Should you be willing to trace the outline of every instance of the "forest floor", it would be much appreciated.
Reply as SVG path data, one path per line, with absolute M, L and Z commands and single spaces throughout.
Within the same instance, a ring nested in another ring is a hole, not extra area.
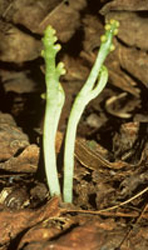
M 57 0 L 0 0 L 0 141 L 0 250 L 93 250 L 148 250 L 148 121 L 148 55 L 148 40 L 145 36 L 148 32 L 148 0 L 115 0 L 111 1 L 103 0 L 69 0 L 65 1 Z M 49 24 L 53 26 L 57 32 L 58 42 L 63 46 L 57 59 L 64 62 L 67 73 L 60 79 L 66 94 L 66 100 L 60 122 L 56 140 L 56 148 L 61 186 L 63 177 L 62 150 L 62 143 L 71 106 L 76 95 L 85 82 L 96 57 L 97 52 L 100 45 L 100 37 L 104 32 L 104 23 L 112 17 L 120 22 L 119 34 L 114 38 L 115 50 L 109 56 L 105 62 L 109 72 L 109 79 L 106 87 L 99 97 L 90 102 L 83 114 L 78 128 L 75 151 L 74 196 L 73 204 L 64 204 L 59 196 L 51 198 L 46 183 L 44 168 L 42 141 L 42 130 L 44 118 L 45 102 L 40 95 L 45 92 L 44 63 L 41 53 L 43 47 L 41 39 L 45 28 Z

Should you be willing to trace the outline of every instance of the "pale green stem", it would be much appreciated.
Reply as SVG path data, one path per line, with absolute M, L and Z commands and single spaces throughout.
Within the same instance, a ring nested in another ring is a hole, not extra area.
M 106 68 L 101 68 L 109 52 L 113 49 L 112 44 L 112 40 L 113 36 L 117 34 L 118 30 L 119 24 L 116 20 L 110 20 L 110 23 L 105 26 L 106 32 L 104 36 L 102 37 L 102 41 L 96 60 L 88 78 L 85 84 L 78 94 L 74 102 L 70 115 L 68 122 L 65 141 L 64 162 L 64 185 L 63 190 L 64 202 L 71 203 L 73 198 L 73 189 L 72 191 L 73 183 L 74 161 L 74 149 L 76 134 L 78 123 L 83 112 L 87 104 L 101 92 L 107 83 L 108 75 Z M 100 73 L 100 79 L 95 86 L 97 79 Z
M 45 118 L 44 122 L 43 135 L 44 133 L 43 140 L 44 156 L 45 166 L 45 170 L 47 178 L 47 181 L 49 188 L 51 196 L 56 195 L 61 195 L 59 182 L 58 178 L 57 165 L 56 159 L 55 144 L 56 133 L 59 121 L 62 108 L 65 100 L 64 93 L 62 89 L 61 85 L 59 85 L 59 89 L 55 98 L 52 99 L 49 91 L 49 96 L 47 93 L 46 101 Z
M 65 202 L 71 203 L 73 195 L 72 196 L 73 191 L 72 186 L 73 188 L 73 182 L 74 162 L 74 156 L 75 142 L 77 127 L 78 124 L 82 114 L 86 106 L 89 102 L 91 100 L 97 96 L 103 89 L 107 83 L 108 75 L 107 69 L 104 67 L 100 73 L 100 79 L 97 84 L 95 88 L 87 93 L 83 93 L 83 87 L 82 89 L 76 98 L 71 110 L 68 122 L 65 141 L 64 158 L 64 187 L 63 191 L 64 201 Z M 93 91 L 96 89 L 98 91 Z
M 42 52 L 42 56 L 44 57 L 46 69 L 45 77 L 46 85 L 46 102 L 45 115 L 43 133 L 43 150 L 44 154 L 45 170 L 47 179 L 47 183 L 49 187 L 50 193 L 51 196 L 56 195 L 61 195 L 60 186 L 58 176 L 57 165 L 56 158 L 55 143 L 56 134 L 61 113 L 65 98 L 65 95 L 62 87 L 59 81 L 60 76 L 66 72 L 63 67 L 63 63 L 59 63 L 56 67 L 55 59 L 56 55 L 60 48 L 60 45 L 54 43 L 58 40 L 55 35 L 55 30 L 51 27 L 49 25 L 45 31 L 45 34 L 43 39 L 44 49 Z
M 56 159 L 55 144 L 55 132 L 54 134 L 55 128 L 55 116 L 54 118 L 55 113 L 55 109 L 51 110 L 51 109 L 48 104 L 48 100 L 46 100 L 47 104 L 46 105 L 45 116 L 43 134 L 44 134 L 43 139 L 44 158 L 45 166 L 45 170 L 48 184 L 51 196 L 56 195 L 60 195 L 60 187 L 58 178 L 57 173 Z

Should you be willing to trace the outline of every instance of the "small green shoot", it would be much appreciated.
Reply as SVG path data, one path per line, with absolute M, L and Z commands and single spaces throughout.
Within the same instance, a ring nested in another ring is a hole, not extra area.
M 112 45 L 113 36 L 118 33 L 119 22 L 115 20 L 110 20 L 110 22 L 105 25 L 106 34 L 101 37 L 101 45 L 95 62 L 88 78 L 86 82 L 78 94 L 75 100 L 71 110 L 68 122 L 65 141 L 64 156 L 64 187 L 63 191 L 64 201 L 65 202 L 71 203 L 73 199 L 73 182 L 74 160 L 74 153 L 76 133 L 77 129 L 78 123 L 85 108 L 88 103 L 99 95 L 106 85 L 108 80 L 108 70 L 103 64 L 107 56 L 114 48 L 113 43 Z
M 55 35 L 55 30 L 49 25 L 45 31 L 44 36 L 42 40 L 43 41 L 44 49 L 41 54 L 44 58 L 45 62 L 45 67 L 46 97 L 45 95 L 46 101 L 45 116 L 43 132 L 43 148 L 44 154 L 45 168 L 47 180 L 51 196 L 56 195 L 61 195 L 57 169 L 56 157 L 55 146 L 55 139 L 59 121 L 62 109 L 65 99 L 65 95 L 62 87 L 59 81 L 61 75 L 65 74 L 64 64 L 61 61 L 56 67 L 56 55 L 60 49 L 60 45 L 54 43 L 57 41 L 57 37 Z

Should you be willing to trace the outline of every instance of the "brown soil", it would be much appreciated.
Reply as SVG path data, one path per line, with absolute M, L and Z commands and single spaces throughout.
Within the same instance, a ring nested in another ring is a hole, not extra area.
M 148 32 L 148 0 L 115 0 L 111 1 L 103 0 L 64 0 L 0 0 L 0 140 L 0 250 L 75 250 L 148 250 L 148 205 L 147 200 L 148 184 L 148 104 L 147 100 L 148 92 L 148 40 L 146 36 Z M 42 150 L 42 127 L 44 116 L 45 101 L 40 96 L 45 91 L 44 72 L 44 62 L 40 55 L 42 47 L 41 37 L 46 26 L 50 23 L 56 30 L 62 48 L 57 59 L 64 62 L 67 73 L 62 77 L 61 81 L 67 96 L 60 123 L 56 141 L 56 147 L 59 171 L 59 176 L 62 186 L 62 142 L 71 105 L 75 96 L 85 81 L 94 62 L 100 43 L 100 35 L 104 34 L 104 21 L 112 18 L 119 20 L 120 24 L 119 34 L 113 39 L 117 49 L 110 54 L 105 63 L 109 72 L 109 80 L 107 86 L 100 96 L 91 102 L 87 107 L 81 119 L 78 130 L 75 152 L 74 201 L 71 205 L 64 204 L 61 198 L 57 197 L 51 198 L 46 184 Z

